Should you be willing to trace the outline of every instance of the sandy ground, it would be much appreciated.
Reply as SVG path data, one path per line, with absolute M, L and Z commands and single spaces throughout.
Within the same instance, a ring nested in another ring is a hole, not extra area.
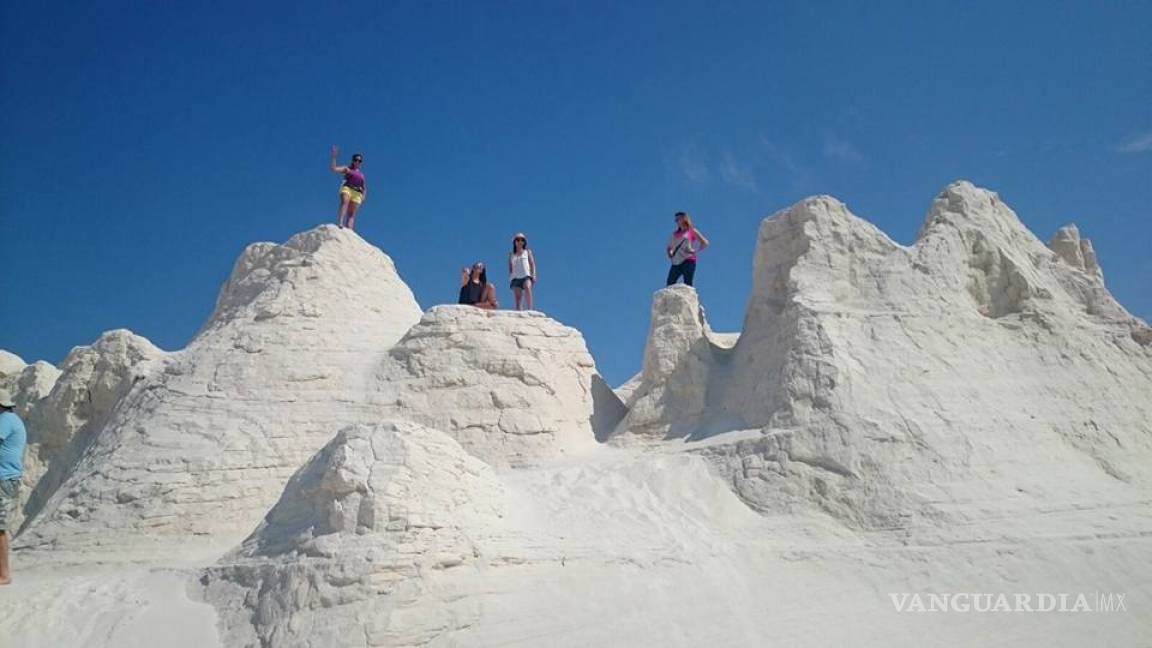
M 14 583 L 0 589 L 0 646 L 34 648 L 101 646 L 124 648 L 212 648 L 220 645 L 216 629 L 216 612 L 210 605 L 192 601 L 187 594 L 191 571 L 136 564 L 116 564 L 55 566 L 39 563 L 39 559 L 23 560 L 17 555 L 14 562 Z
M 971 502 L 969 524 L 865 533 L 851 532 L 820 514 L 764 516 L 753 513 L 695 457 L 605 453 L 599 460 L 518 472 L 506 478 L 516 505 L 506 524 L 522 533 L 517 545 L 540 547 L 524 564 L 480 571 L 472 583 L 453 582 L 448 593 L 481 592 L 482 618 L 451 636 L 444 646 L 816 646 L 839 645 L 902 646 L 1147 646 L 1152 639 L 1152 512 L 1149 501 L 1099 503 L 1085 500 L 1079 506 L 1020 512 L 991 501 Z M 1124 594 L 1126 610 L 1109 612 L 897 612 L 891 593 L 1086 594 L 1094 605 L 1096 592 Z M 516 533 L 508 528 L 504 541 L 516 541 Z M 487 549 L 499 555 L 498 538 Z
M 512 513 L 476 540 L 490 560 L 477 569 L 452 570 L 428 577 L 422 599 L 393 612 L 394 623 L 419 628 L 425 620 L 446 614 L 472 617 L 422 646 L 814 646 L 837 645 L 932 646 L 1140 646 L 1152 641 L 1152 511 L 1148 501 L 1079 506 L 1006 516 L 989 501 L 972 507 L 985 513 L 964 526 L 879 533 L 851 532 L 820 514 L 762 516 L 745 507 L 699 457 L 680 454 L 660 456 L 605 451 L 596 461 L 561 464 L 503 474 Z M 222 645 L 216 608 L 199 601 L 196 565 L 212 563 L 208 555 L 173 554 L 172 560 L 90 564 L 61 562 L 70 558 L 41 551 L 15 555 L 15 585 L 0 589 L 0 647 L 55 648 L 62 646 L 208 648 Z M 1125 594 L 1124 610 L 1071 612 L 897 612 L 891 593 L 1084 593 L 1093 598 L 1096 592 Z

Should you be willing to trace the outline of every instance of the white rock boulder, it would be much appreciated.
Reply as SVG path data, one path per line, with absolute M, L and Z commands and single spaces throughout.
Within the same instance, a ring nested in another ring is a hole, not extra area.
M 1081 270 L 1098 279 L 1103 279 L 1102 271 L 1099 265 L 1095 251 L 1089 239 L 1081 238 L 1078 227 L 1074 224 L 1069 224 L 1058 229 L 1049 244 L 1050 248 L 1064 261 L 1073 267 Z
M 699 433 L 708 408 L 709 386 L 721 379 L 719 374 L 725 367 L 731 345 L 711 331 L 694 288 L 683 285 L 675 285 L 658 290 L 653 297 L 651 321 L 641 372 L 628 392 L 628 409 L 626 417 L 618 424 L 616 441 L 634 440 L 635 436 L 683 437 Z
M 12 353 L 0 349 L 0 388 L 7 390 L 13 397 L 16 413 L 25 418 L 36 403 L 50 392 L 61 372 L 52 364 L 42 361 L 26 364 L 23 359 Z
M 623 414 L 623 405 L 597 373 L 581 333 L 537 312 L 489 311 L 468 306 L 439 306 L 431 309 L 390 351 L 377 372 L 379 406 L 395 415 L 442 430 L 458 440 L 465 450 L 498 467 L 516 466 L 586 451 L 595 446 L 597 437 L 607 437 Z
M 21 372 L 27 364 L 21 357 L 6 350 L 0 349 L 0 380 L 9 380 Z M 10 388 L 6 382 L 3 388 Z
M 403 634 L 396 631 L 395 609 L 420 598 L 434 574 L 476 562 L 476 545 L 465 529 L 481 528 L 505 515 L 505 490 L 491 466 L 464 451 L 456 441 L 444 433 L 415 423 L 399 421 L 344 429 L 291 478 L 280 499 L 253 534 L 202 578 L 207 597 L 219 607 L 227 645 L 319 646 L 405 645 Z
M 24 368 L 16 378 L 13 392 L 17 412 L 23 416 L 28 416 L 36 407 L 41 399 L 45 398 L 52 390 L 61 375 L 61 370 L 51 364 L 44 361 L 37 361 Z

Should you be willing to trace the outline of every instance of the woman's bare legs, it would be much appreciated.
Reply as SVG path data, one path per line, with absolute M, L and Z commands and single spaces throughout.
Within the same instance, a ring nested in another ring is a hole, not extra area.
M 354 224 L 357 211 L 359 207 L 359 204 L 354 202 L 349 201 L 348 206 L 348 212 L 346 226 L 350 229 L 354 229 Z
M 521 288 L 514 287 L 512 290 L 514 296 L 515 306 L 515 310 L 521 310 L 521 304 L 522 292 L 523 292 Z
M 523 289 L 526 300 L 526 310 L 534 310 L 533 289 L 534 280 L 530 279 L 524 280 Z M 518 311 L 519 309 L 519 303 L 518 305 Z
M 500 308 L 496 298 L 495 288 L 493 284 L 489 283 L 484 292 L 483 300 L 475 305 L 476 306 L 483 309 L 494 310 Z
M 345 227 L 346 214 L 348 210 L 350 201 L 348 195 L 340 194 L 340 205 L 338 211 L 338 226 L 342 228 Z
M 9 553 L 9 539 L 6 531 L 0 531 L 0 585 L 7 585 L 11 583 L 11 577 L 8 553 Z

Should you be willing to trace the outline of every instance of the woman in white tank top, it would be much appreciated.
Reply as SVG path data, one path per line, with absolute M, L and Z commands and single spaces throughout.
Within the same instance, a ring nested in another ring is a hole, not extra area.
M 528 311 L 533 309 L 533 288 L 538 278 L 536 263 L 532 253 L 528 248 L 527 240 L 523 233 L 517 233 L 513 239 L 512 251 L 509 256 L 508 267 L 511 281 L 510 286 L 514 295 L 516 310 L 522 310 L 522 302 Z

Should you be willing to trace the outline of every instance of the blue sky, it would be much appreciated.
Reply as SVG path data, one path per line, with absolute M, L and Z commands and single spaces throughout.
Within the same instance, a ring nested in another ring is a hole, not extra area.
M 749 288 L 756 226 L 761 218 L 809 194 L 832 193 L 901 242 L 911 242 L 935 193 L 961 177 L 998 191 L 1042 239 L 1070 220 L 1095 242 L 1111 291 L 1138 316 L 1152 315 L 1152 3 L 466 2 L 452 3 L 87 3 L 88 7 L 0 0 L 0 234 L 4 242 L 2 349 L 54 362 L 109 328 L 128 327 L 169 350 L 183 347 L 208 314 L 237 254 L 251 241 L 279 241 L 334 216 L 338 179 L 326 170 L 328 146 L 363 151 L 371 190 L 357 229 L 392 256 L 423 307 L 454 300 L 458 268 L 477 259 L 501 265 L 514 231 L 526 230 L 541 265 L 538 306 L 583 331 L 602 371 L 615 384 L 639 368 L 651 296 L 667 272 L 662 250 L 676 210 L 690 211 L 714 245 L 701 260 L 696 282 L 715 329 L 738 330 Z

